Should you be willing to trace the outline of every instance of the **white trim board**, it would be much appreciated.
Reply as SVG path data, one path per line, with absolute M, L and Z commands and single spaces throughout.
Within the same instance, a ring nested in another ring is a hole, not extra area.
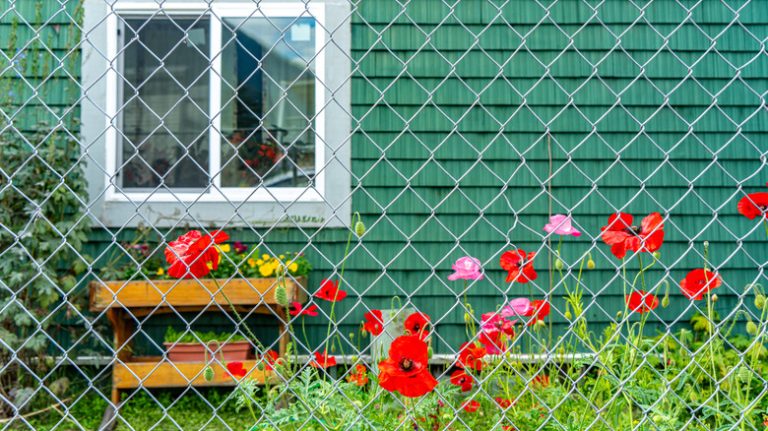
M 116 1 L 110 6 L 102 0 L 85 0 L 83 59 L 83 150 L 86 157 L 92 212 L 102 225 L 123 227 L 141 223 L 173 226 L 183 223 L 270 226 L 347 226 L 351 217 L 349 193 L 351 189 L 350 158 L 350 50 L 349 3 L 339 0 L 301 2 L 297 1 L 225 1 L 211 3 L 167 0 L 160 5 L 153 0 Z M 210 152 L 209 171 L 218 174 L 220 165 L 221 44 L 221 19 L 232 17 L 287 17 L 310 16 L 316 20 L 315 33 L 316 55 L 314 59 L 316 79 L 315 94 L 315 182 L 305 187 L 273 187 L 241 188 L 221 187 L 219 175 L 215 175 L 204 191 L 120 190 L 116 180 L 118 155 L 119 51 L 120 42 L 117 32 L 120 14 L 159 14 L 208 14 L 211 23 L 210 126 L 208 139 Z M 334 73 L 326 73 L 330 64 Z M 221 211 L 228 206 L 233 211 Z

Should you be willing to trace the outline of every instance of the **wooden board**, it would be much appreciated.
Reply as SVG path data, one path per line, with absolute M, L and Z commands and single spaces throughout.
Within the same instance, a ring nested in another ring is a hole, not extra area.
M 90 283 L 90 311 L 101 311 L 108 308 L 175 307 L 204 307 L 217 304 L 228 306 L 224 294 L 235 306 L 275 305 L 274 293 L 278 281 L 274 278 L 243 278 L 230 280 L 220 280 L 221 292 L 212 279 L 189 280 L 94 281 Z M 298 277 L 295 282 L 289 278 L 285 280 L 289 302 L 297 301 L 303 303 L 308 299 L 303 287 L 306 283 L 305 277 Z
M 224 364 L 217 361 L 209 363 L 214 371 L 214 378 L 210 381 L 204 380 L 203 371 L 207 364 L 203 362 L 186 362 L 172 363 L 164 360 L 160 357 L 137 357 L 123 363 L 115 363 L 113 371 L 113 389 L 132 389 L 141 387 L 150 388 L 169 388 L 193 386 L 234 386 L 235 382 L 226 369 Z M 241 361 L 250 374 L 245 377 L 255 379 L 259 384 L 263 384 L 268 377 L 271 382 L 275 378 L 273 372 L 256 370 L 257 360 Z

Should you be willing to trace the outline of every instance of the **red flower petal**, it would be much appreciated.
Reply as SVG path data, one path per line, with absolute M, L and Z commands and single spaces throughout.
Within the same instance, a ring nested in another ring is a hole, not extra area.
M 406 397 L 420 397 L 432 391 L 437 384 L 437 380 L 429 373 L 427 344 L 417 336 L 413 335 L 397 337 L 390 346 L 389 357 L 379 363 L 379 385 L 386 390 L 392 392 L 397 392 Z
M 339 282 L 325 279 L 322 279 L 319 291 L 314 295 L 318 298 L 331 302 L 336 302 L 341 301 L 347 297 L 347 292 L 343 290 L 340 290 L 338 286 Z
M 404 326 L 405 330 L 411 335 L 415 335 L 424 340 L 429 334 L 430 317 L 426 314 L 421 312 L 414 312 L 405 319 Z
M 381 310 L 372 310 L 364 314 L 365 321 L 363 325 L 363 329 L 368 332 L 375 336 L 380 335 L 383 331 L 383 322 L 384 324 L 383 315 Z
M 719 287 L 723 283 L 719 275 L 708 270 L 702 269 L 696 269 L 689 272 L 686 276 L 680 283 L 680 287 L 684 295 L 690 299 L 695 300 L 701 300 L 707 292 Z
M 225 365 L 230 375 L 236 378 L 243 378 L 247 374 L 247 370 L 244 367 L 242 362 L 230 362 Z
M 658 307 L 659 301 L 655 294 L 654 295 L 641 290 L 631 292 L 625 299 L 626 299 L 627 306 L 630 312 L 646 313 Z
M 749 219 L 752 220 L 762 215 L 766 218 L 768 218 L 768 192 L 760 192 L 749 194 L 740 199 L 737 205 L 737 209 L 740 214 Z
M 462 406 L 462 407 L 466 412 L 471 413 L 475 412 L 480 408 L 480 404 L 479 402 L 475 400 L 465 402 Z

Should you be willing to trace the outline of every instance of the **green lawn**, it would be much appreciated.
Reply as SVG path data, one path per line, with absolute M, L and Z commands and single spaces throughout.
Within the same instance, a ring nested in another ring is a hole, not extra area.
M 125 403 L 120 412 L 120 416 L 117 420 L 116 430 L 156 430 L 160 431 L 173 430 L 245 430 L 249 427 L 251 419 L 249 415 L 236 412 L 233 401 L 225 399 L 231 390 L 210 390 L 201 392 L 204 398 L 194 392 L 188 392 L 182 396 L 178 393 L 171 393 L 167 391 L 153 392 L 151 397 L 147 392 L 138 393 Z M 3 429 L 18 430 L 62 431 L 79 430 L 97 430 L 108 402 L 94 391 L 90 391 L 81 398 L 69 405 L 69 415 L 62 410 L 53 410 L 27 419 L 28 425 L 17 420 L 9 427 Z

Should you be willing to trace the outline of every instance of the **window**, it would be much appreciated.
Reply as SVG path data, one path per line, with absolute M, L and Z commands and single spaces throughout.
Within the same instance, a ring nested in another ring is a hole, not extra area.
M 348 88 L 349 75 L 348 32 L 341 23 L 348 19 L 348 6 L 314 2 L 272 2 L 236 1 L 204 3 L 167 0 L 163 2 L 117 0 L 111 7 L 101 0 L 86 2 L 86 30 L 89 23 L 106 34 L 102 48 L 97 37 L 89 37 L 95 46 L 84 47 L 83 78 L 87 101 L 96 101 L 95 115 L 106 121 L 106 126 L 87 114 L 88 107 L 83 107 L 84 134 L 96 137 L 86 145 L 87 153 L 105 169 L 99 201 L 111 208 L 110 202 L 153 203 L 146 211 L 166 213 L 162 203 L 181 204 L 185 213 L 190 206 L 205 202 L 249 203 L 271 212 L 273 222 L 287 214 L 293 223 L 306 218 L 327 223 L 327 214 L 338 219 L 339 209 L 347 205 L 350 181 L 348 164 L 349 126 Z M 236 217 L 259 211 L 238 206 Z M 332 61 L 334 74 L 326 74 L 327 61 Z M 328 32 L 329 24 L 343 30 Z M 97 61 L 100 52 L 107 65 Z

